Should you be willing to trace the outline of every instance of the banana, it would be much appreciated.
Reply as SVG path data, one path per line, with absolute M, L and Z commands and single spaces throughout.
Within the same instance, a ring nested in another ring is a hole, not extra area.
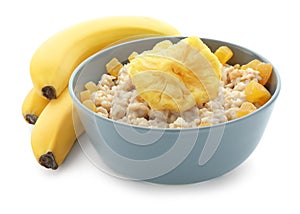
M 76 122 L 76 130 L 74 126 L 72 111 L 73 111 L 72 104 L 73 106 L 72 100 L 69 94 L 68 87 L 63 92 L 58 99 L 51 100 L 44 110 L 42 112 L 40 116 L 32 130 L 31 140 L 31 144 L 34 155 L 37 160 L 39 164 L 47 168 L 56 169 L 60 166 L 68 154 L 74 143 L 76 139 L 76 136 L 81 134 L 83 130 L 81 124 Z
M 74 69 L 85 59 L 98 51 L 109 46 L 109 45 L 141 38 L 162 35 L 162 36 L 179 35 L 179 33 L 175 28 L 168 24 L 158 20 L 150 18 L 138 16 L 114 16 L 87 21 L 83 23 L 75 25 L 60 32 L 50 38 L 38 48 L 31 59 L 30 68 L 31 79 L 36 90 L 43 96 L 49 99 L 54 99 L 58 97 L 67 86 L 69 78 Z
M 35 124 L 38 118 L 43 110 L 47 105 L 49 102 L 49 100 L 48 100 L 36 93 L 36 92 L 34 88 L 32 88 L 27 95 L 24 100 L 22 106 L 22 114 L 25 120 L 30 124 Z

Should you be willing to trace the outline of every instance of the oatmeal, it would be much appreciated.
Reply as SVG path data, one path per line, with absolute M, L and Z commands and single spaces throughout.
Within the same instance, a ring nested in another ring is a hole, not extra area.
M 217 85 L 214 82 L 214 87 L 217 86 L 216 93 L 214 97 L 209 96 L 209 100 L 198 102 L 196 98 L 191 107 L 182 111 L 170 108 L 164 102 L 165 109 L 153 108 L 151 105 L 152 100 L 143 99 L 132 80 L 129 70 L 130 62 L 123 66 L 119 66 L 117 73 L 115 69 L 113 74 L 108 73 L 103 75 L 97 85 L 96 83 L 97 90 L 92 87 L 87 85 L 86 89 L 93 88 L 90 92 L 90 97 L 85 97 L 81 100 L 83 103 L 87 100 L 92 100 L 95 106 L 94 111 L 98 114 L 116 121 L 127 123 L 139 126 L 162 128 L 192 128 L 202 126 L 208 126 L 226 122 L 243 116 L 254 111 L 266 102 L 271 96 L 261 83 L 263 78 L 267 75 L 262 75 L 260 70 L 256 69 L 259 62 L 255 63 L 251 62 L 244 66 L 226 64 L 227 60 L 222 59 L 219 63 L 220 73 Z M 154 97 L 149 99 L 156 99 Z

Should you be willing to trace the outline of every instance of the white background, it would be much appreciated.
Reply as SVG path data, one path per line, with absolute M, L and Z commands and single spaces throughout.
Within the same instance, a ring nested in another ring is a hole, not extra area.
M 239 213 L 300 213 L 299 200 L 300 185 L 299 166 L 300 162 L 299 119 L 299 40 L 300 36 L 299 25 L 300 15 L 297 1 L 229 1 L 164 1 L 160 0 L 144 1 L 140 0 L 78 1 L 15 1 L 1 1 L 0 8 L 1 99 L 1 112 L 2 134 L 0 154 L 1 173 L 0 178 L 0 213 L 76 213 L 102 213 L 106 212 L 131 213 Z M 264 135 L 254 153 L 239 167 L 225 176 L 206 182 L 191 185 L 177 186 L 155 185 L 146 183 L 121 180 L 101 172 L 88 161 L 78 144 L 75 145 L 65 162 L 57 171 L 47 170 L 38 165 L 31 151 L 30 138 L 31 127 L 24 122 L 21 113 L 22 100 L 31 88 L 29 69 L 30 59 L 36 48 L 50 36 L 66 27 L 87 20 L 111 15 L 143 15 L 160 19 L 176 26 L 184 36 L 193 35 L 222 40 L 238 44 L 254 50 L 269 59 L 278 70 L 282 78 L 282 90 Z

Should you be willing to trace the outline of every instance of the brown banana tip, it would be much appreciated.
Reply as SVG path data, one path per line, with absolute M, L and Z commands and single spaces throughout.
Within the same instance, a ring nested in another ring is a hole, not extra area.
M 42 92 L 43 96 L 44 96 L 48 99 L 50 100 L 52 99 L 56 99 L 56 91 L 54 87 L 50 86 L 46 86 L 42 88 Z
M 30 124 L 35 124 L 38 118 L 38 116 L 34 114 L 26 114 L 25 116 L 25 120 Z
M 52 152 L 47 152 L 47 153 L 42 155 L 39 159 L 39 161 L 40 165 L 41 165 L 47 168 L 50 168 L 54 170 L 58 168 L 58 164 L 56 163 L 55 158 Z

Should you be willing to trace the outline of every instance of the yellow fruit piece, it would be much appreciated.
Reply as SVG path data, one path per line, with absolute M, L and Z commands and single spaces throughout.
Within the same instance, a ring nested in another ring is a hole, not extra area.
M 204 64 L 209 64 L 208 70 L 209 69 L 210 69 L 214 71 L 217 75 L 220 80 L 222 76 L 222 73 L 220 63 L 218 59 L 204 43 L 198 37 L 194 36 L 193 37 L 189 37 L 185 39 L 183 39 L 183 41 L 195 48 L 198 49 L 201 54 L 206 60 L 207 62 Z
M 241 66 L 241 69 L 246 70 L 248 68 L 250 68 L 255 69 L 257 65 L 261 63 L 262 62 L 256 59 L 253 60 L 246 64 Z
M 198 46 L 195 48 L 184 40 L 182 40 L 176 44 L 172 45 L 166 40 L 156 45 L 156 50 L 152 50 L 146 51 L 136 57 L 128 66 L 128 71 L 131 77 L 140 72 L 145 71 L 159 71 L 167 73 L 179 79 L 192 94 L 196 103 L 200 105 L 213 99 L 217 96 L 220 83 L 217 73 L 220 68 L 220 64 L 215 55 L 211 53 L 216 59 L 217 65 L 217 69 L 211 66 L 210 60 L 208 59 L 206 55 L 201 53 Z M 144 98 L 151 107 L 151 101 Z M 194 104 L 194 102 L 188 102 L 191 108 Z M 181 109 L 186 109 L 186 104 L 184 108 L 179 107 L 177 110 Z M 147 90 L 146 86 L 140 89 Z M 139 84 L 133 80 L 134 85 Z M 165 49 L 157 47 L 168 47 Z M 162 108 L 156 105 L 156 108 Z M 139 90 L 136 91 L 140 94 Z M 194 40 L 200 40 L 199 38 Z M 172 104 L 168 105 L 172 107 Z M 173 106 L 172 109 L 176 109 Z
M 251 81 L 245 88 L 245 92 L 246 98 L 247 101 L 252 103 L 257 107 L 259 107 L 265 104 L 271 97 L 271 95 L 269 91 L 261 84 L 255 81 Z
M 247 70 L 245 69 L 250 68 L 252 68 L 254 70 L 260 71 L 259 72 L 261 79 L 259 82 L 260 84 L 265 85 L 269 79 L 272 73 L 273 67 L 270 63 L 265 63 L 260 61 L 256 59 L 254 59 L 247 64 L 242 66 L 241 69 Z
M 114 58 L 110 60 L 106 65 L 106 69 L 109 74 L 113 76 L 117 77 L 120 70 L 123 66 L 122 63 L 120 63 L 118 59 Z
M 243 117 L 244 116 L 256 110 L 257 109 L 255 105 L 249 102 L 244 102 L 236 113 L 237 118 Z
M 215 51 L 214 55 L 215 54 L 219 60 L 222 65 L 223 63 L 223 65 L 227 63 L 227 61 L 229 61 L 233 55 L 233 53 L 231 49 L 229 47 L 225 46 L 221 46 Z
M 84 100 L 82 103 L 83 105 L 89 109 L 94 112 L 96 112 L 96 106 L 94 102 L 90 99 L 86 99 L 88 100 Z
M 174 44 L 169 40 L 165 40 L 163 41 L 162 41 L 158 43 L 152 48 L 152 52 L 158 52 L 166 49 L 172 45 Z
M 259 83 L 263 85 L 265 85 L 269 79 L 272 73 L 273 68 L 271 64 L 269 63 L 261 63 L 257 65 L 256 70 L 259 71 L 261 78 L 261 80 L 259 80 Z
M 211 126 L 213 124 L 206 122 L 201 122 L 199 126 L 202 127 Z
M 131 62 L 138 54 L 138 53 L 134 51 L 135 52 L 132 52 L 128 58 L 128 61 Z
M 92 93 L 98 90 L 99 88 L 94 82 L 90 81 L 89 82 L 85 84 L 85 88 L 88 90 Z
M 201 70 L 205 73 L 209 73 L 213 70 L 219 79 L 221 79 L 222 73 L 220 63 L 218 59 L 210 50 L 201 40 L 200 38 L 196 37 L 190 37 L 183 39 L 176 44 L 172 45 L 172 43 L 168 40 L 163 41 L 155 45 L 153 49 L 148 51 L 144 51 L 140 56 L 147 55 L 158 55 L 168 57 L 180 62 L 190 69 L 197 73 L 197 69 Z
M 189 104 L 190 109 L 196 103 L 201 104 L 210 100 L 210 98 L 207 93 L 207 88 L 219 87 L 217 77 L 216 78 L 217 85 L 207 84 L 206 89 L 202 84 L 206 81 L 201 82 L 195 73 L 191 71 L 179 62 L 175 61 L 171 59 L 160 56 L 153 55 L 151 56 L 145 56 L 136 58 L 129 66 L 128 68 L 134 85 L 138 84 L 135 79 L 132 78 L 133 76 L 142 71 L 160 71 L 171 75 L 175 77 L 182 82 L 192 95 L 193 95 L 195 102 L 191 102 Z M 215 94 L 210 96 L 217 97 L 217 89 Z M 168 78 L 168 76 L 163 76 L 160 78 Z M 148 90 L 145 85 L 143 90 Z M 140 95 L 140 90 L 137 89 L 137 90 Z M 149 81 L 153 81 L 155 84 L 154 80 L 147 80 Z M 187 106 L 188 102 L 184 105 Z M 180 108 L 183 109 L 188 110 L 185 108 Z M 147 99 L 145 100 L 149 103 Z M 153 92 L 149 92 L 150 94 Z M 156 74 L 159 75 L 160 73 Z M 176 92 L 173 93 L 176 94 Z
M 240 69 L 241 68 L 240 64 L 235 64 L 233 67 L 236 69 Z
M 80 98 L 81 102 L 85 101 L 86 100 L 91 99 L 91 92 L 88 90 L 84 90 L 86 91 L 82 91 L 80 94 Z
M 131 77 L 134 84 L 139 94 L 143 99 L 147 101 L 151 108 L 158 110 L 163 110 L 167 109 L 173 111 L 179 112 L 180 111 L 184 111 L 190 108 L 195 105 L 195 101 L 192 95 L 183 82 L 174 75 L 176 74 L 159 71 L 148 70 L 144 71 L 138 72 Z
M 164 40 L 160 42 L 159 42 L 153 46 L 153 48 L 149 50 L 142 52 L 143 53 L 139 55 L 153 55 L 151 54 L 160 55 L 168 55 L 168 53 L 166 53 L 169 49 L 173 47 L 173 43 L 169 40 Z
M 182 63 L 182 65 L 192 72 L 196 77 L 194 80 L 194 85 L 195 83 L 197 88 L 192 89 L 193 93 L 196 103 L 200 105 L 217 97 L 220 84 L 219 78 L 222 77 L 218 74 L 221 74 L 220 64 L 217 58 L 201 40 L 197 37 L 190 37 L 182 40 L 176 44 L 172 46 L 166 51 L 160 54 L 171 58 L 178 62 Z M 198 82 L 199 80 L 200 84 Z M 197 85 L 203 85 L 201 86 Z

